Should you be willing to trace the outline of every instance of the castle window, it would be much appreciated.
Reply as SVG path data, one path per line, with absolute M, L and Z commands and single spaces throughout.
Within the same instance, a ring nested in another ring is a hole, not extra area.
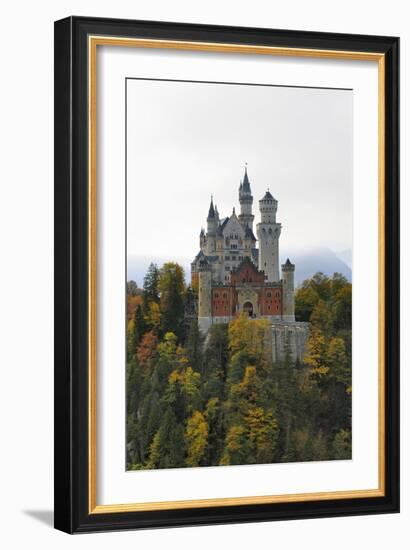
M 225 271 L 230 271 L 230 266 L 225 266 Z
M 269 298 L 272 296 L 271 292 L 268 292 L 267 295 L 268 299 Z
M 228 261 L 230 260 L 230 256 L 225 256 L 225 260 L 229 260 Z
M 215 293 L 215 298 L 218 298 L 219 296 L 219 294 L 217 293 Z

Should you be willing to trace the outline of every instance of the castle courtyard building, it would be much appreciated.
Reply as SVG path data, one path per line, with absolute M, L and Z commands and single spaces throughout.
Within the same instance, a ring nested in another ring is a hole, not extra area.
M 206 335 L 212 325 L 218 323 L 227 323 L 240 314 L 246 314 L 252 319 L 264 318 L 270 320 L 272 327 L 272 353 L 274 361 L 282 359 L 288 346 L 293 358 L 302 360 L 308 335 L 308 323 L 295 322 L 295 294 L 294 283 L 295 265 L 288 260 L 280 267 L 279 262 L 279 241 L 281 233 L 281 225 L 276 219 L 278 203 L 268 189 L 259 202 L 260 221 L 256 226 L 257 239 L 254 233 L 253 195 L 246 167 L 244 175 L 239 187 L 240 212 L 238 216 L 234 207 L 230 216 L 221 219 L 212 196 L 207 217 L 206 231 L 201 229 L 199 240 L 200 250 L 191 264 L 191 274 L 192 284 L 198 287 L 198 324 L 202 333 Z

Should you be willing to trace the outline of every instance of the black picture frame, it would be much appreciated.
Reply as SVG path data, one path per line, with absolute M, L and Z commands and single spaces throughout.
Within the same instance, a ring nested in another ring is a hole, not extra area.
M 394 37 L 368 36 L 159 22 L 105 19 L 86 17 L 69 17 L 55 23 L 55 383 L 55 489 L 55 528 L 69 533 L 180 526 L 299 519 L 367 514 L 399 512 L 399 216 L 399 39 Z M 89 284 L 88 205 L 88 74 L 87 41 L 89 35 L 95 35 L 283 47 L 354 52 L 378 52 L 385 56 L 385 321 L 385 495 L 380 497 L 308 501 L 135 512 L 89 513 L 89 493 L 88 418 L 89 412 L 88 343 Z

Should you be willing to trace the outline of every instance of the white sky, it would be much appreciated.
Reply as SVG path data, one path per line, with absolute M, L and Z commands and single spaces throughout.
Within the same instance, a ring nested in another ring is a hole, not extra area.
M 128 254 L 174 259 L 181 257 L 194 257 L 199 249 L 199 234 L 201 226 L 205 226 L 211 193 L 222 217 L 231 213 L 233 205 L 239 213 L 238 188 L 246 161 L 254 199 L 255 225 L 259 220 L 258 202 L 268 188 L 279 202 L 277 220 L 282 223 L 281 250 L 307 249 L 325 246 L 337 251 L 352 247 L 352 122 L 353 91 L 243 85 L 128 80 L 127 89 L 127 158 L 127 238 Z

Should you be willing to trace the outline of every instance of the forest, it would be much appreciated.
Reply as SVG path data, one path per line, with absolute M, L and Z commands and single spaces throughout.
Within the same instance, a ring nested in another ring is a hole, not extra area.
M 296 291 L 296 320 L 311 322 L 304 362 L 292 362 L 290 349 L 286 349 L 283 361 L 273 363 L 270 343 L 271 333 L 268 320 L 251 319 L 241 314 L 227 325 L 213 325 L 205 341 L 198 328 L 195 316 L 196 289 L 186 284 L 182 267 L 171 261 L 159 267 L 152 263 L 145 276 L 142 290 L 134 281 L 127 282 L 127 367 L 126 372 L 127 418 L 126 466 L 128 470 L 351 459 L 351 284 L 337 272 L 330 278 L 319 272 L 303 283 Z

